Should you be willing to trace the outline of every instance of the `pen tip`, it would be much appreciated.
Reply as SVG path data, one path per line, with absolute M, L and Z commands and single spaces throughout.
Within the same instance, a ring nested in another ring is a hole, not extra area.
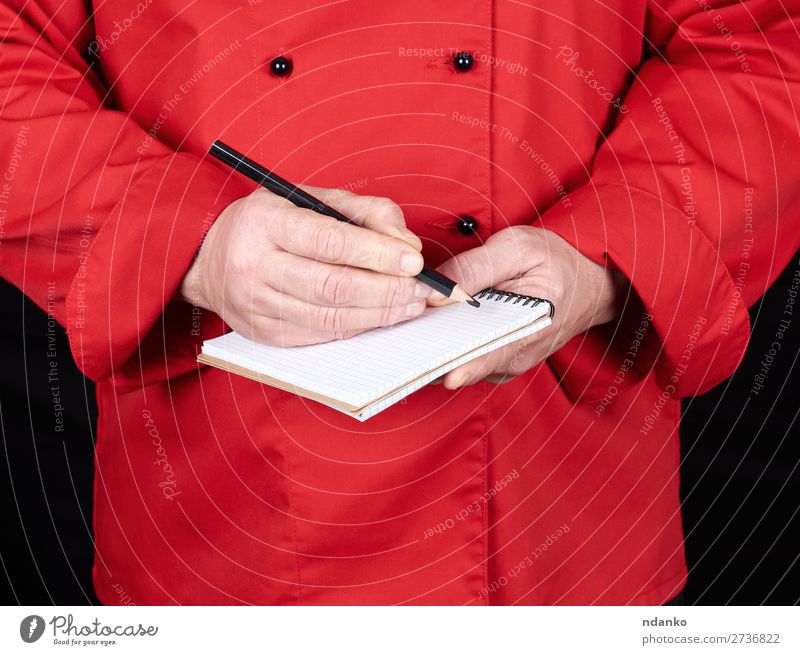
M 450 295 L 451 299 L 456 301 L 465 302 L 474 307 L 479 307 L 480 303 L 476 300 L 469 294 L 460 287 L 457 284 L 453 289 Z

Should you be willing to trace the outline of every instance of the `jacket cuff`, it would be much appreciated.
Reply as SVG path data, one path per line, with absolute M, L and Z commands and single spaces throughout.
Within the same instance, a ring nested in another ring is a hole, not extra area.
M 194 362 L 193 343 L 197 336 L 191 306 L 173 299 L 206 233 L 223 209 L 234 200 L 247 194 L 254 188 L 251 183 L 193 155 L 177 154 L 157 161 L 134 175 L 126 192 L 80 257 L 80 266 L 67 295 L 67 328 L 71 349 L 78 365 L 90 379 L 99 380 L 121 369 L 142 346 L 154 357 L 138 357 L 141 370 L 155 367 L 163 369 L 185 360 Z M 206 329 L 213 322 L 218 331 L 221 321 L 207 321 Z M 170 314 L 170 320 L 164 320 L 165 310 Z
M 540 226 L 559 235 L 590 260 L 620 270 L 631 283 L 632 292 L 622 305 L 619 320 L 577 336 L 548 360 L 572 399 L 596 403 L 636 384 L 654 370 L 656 382 L 668 397 L 690 396 L 706 392 L 732 374 L 743 357 L 749 337 L 749 313 L 716 248 L 690 218 L 679 209 L 648 193 L 621 184 L 585 186 L 569 196 L 570 204 L 560 203 L 543 214 Z

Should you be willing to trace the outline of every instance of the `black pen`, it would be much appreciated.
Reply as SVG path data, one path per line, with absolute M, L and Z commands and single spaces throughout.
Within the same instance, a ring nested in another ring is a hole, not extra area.
M 297 206 L 348 223 L 355 224 L 352 220 L 320 200 L 260 165 L 217 139 L 211 146 L 210 154 L 275 194 L 285 198 Z M 453 281 L 435 270 L 425 267 L 416 277 L 422 282 L 441 294 L 454 300 L 466 302 L 474 307 L 479 307 L 480 303 L 462 289 Z

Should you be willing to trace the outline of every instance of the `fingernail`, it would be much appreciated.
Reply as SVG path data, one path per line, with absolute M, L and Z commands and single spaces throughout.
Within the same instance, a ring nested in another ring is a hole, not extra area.
M 415 285 L 415 290 L 414 295 L 418 298 L 428 298 L 433 292 L 432 288 L 418 281 Z
M 423 303 L 414 303 L 406 306 L 406 317 L 413 317 L 418 315 L 424 310 L 425 304 Z
M 423 264 L 421 256 L 415 252 L 406 252 L 401 257 L 400 264 L 402 272 L 409 274 L 417 274 L 421 269 Z

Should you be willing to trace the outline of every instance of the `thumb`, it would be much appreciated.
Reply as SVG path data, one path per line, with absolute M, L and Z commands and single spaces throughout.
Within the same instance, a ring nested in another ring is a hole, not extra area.
M 422 249 L 421 240 L 407 227 L 402 209 L 389 198 L 372 196 L 359 195 L 340 189 L 336 189 L 312 187 L 303 185 L 302 188 L 337 210 L 359 225 L 379 233 L 400 239 L 418 251 Z
M 455 256 L 437 268 L 438 271 L 455 281 L 463 290 L 472 295 L 486 288 L 494 286 L 516 277 L 526 270 L 528 257 L 523 253 L 527 252 L 527 244 L 515 239 L 512 230 L 508 229 L 491 236 L 483 246 L 466 251 Z M 441 306 L 455 301 L 439 294 L 435 294 L 428 299 L 428 305 Z

